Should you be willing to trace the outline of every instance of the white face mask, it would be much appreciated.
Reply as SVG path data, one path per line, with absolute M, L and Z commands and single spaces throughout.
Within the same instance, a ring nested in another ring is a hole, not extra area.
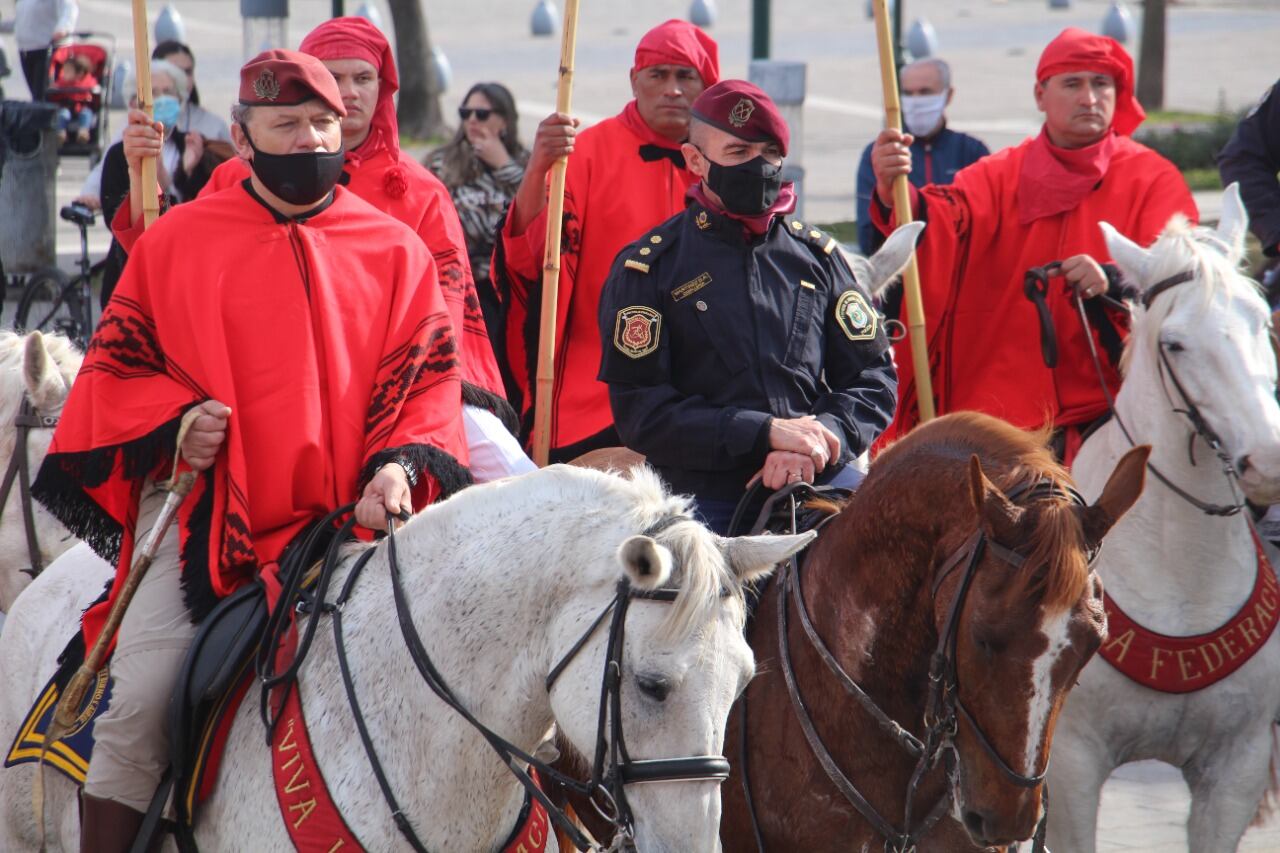
M 901 100 L 904 122 L 908 131 L 915 136 L 927 136 L 939 127 L 947 101 L 947 92 L 935 95 L 903 96 Z

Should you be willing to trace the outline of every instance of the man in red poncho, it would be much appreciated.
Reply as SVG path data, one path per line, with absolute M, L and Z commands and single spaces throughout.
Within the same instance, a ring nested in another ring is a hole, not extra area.
M 1070 458 L 1079 444 L 1081 430 L 1108 410 L 1073 300 L 1072 287 L 1088 300 L 1118 284 L 1098 223 L 1105 220 L 1143 246 L 1154 240 L 1175 213 L 1196 220 L 1197 210 L 1185 182 L 1174 165 L 1129 137 L 1146 116 L 1133 95 L 1133 62 L 1116 41 L 1068 27 L 1045 48 L 1036 71 L 1035 98 L 1046 119 L 1039 135 L 966 167 L 949 187 L 930 186 L 911 193 L 914 213 L 928 223 L 917 250 L 937 411 L 978 410 L 1001 417 L 1024 429 L 1049 424 L 1062 431 L 1060 449 Z M 909 136 L 887 129 L 878 136 L 872 159 L 878 185 L 872 216 L 881 230 L 891 229 L 892 179 L 910 171 Z M 1055 281 L 1046 298 L 1059 351 L 1057 368 L 1047 368 L 1041 355 L 1041 333 L 1036 309 L 1022 292 L 1025 272 L 1060 259 L 1066 287 Z M 916 387 L 906 369 L 894 432 L 902 435 L 916 422 Z M 1119 385 L 1119 374 L 1103 356 L 1103 366 L 1113 393 Z M 910 364 L 910 349 L 904 342 L 898 349 L 899 365 Z M 1112 321 L 1126 326 L 1127 317 L 1113 316 Z
M 690 23 L 672 19 L 647 32 L 638 45 L 630 78 L 634 99 L 618 114 L 576 135 L 577 119 L 555 113 L 540 123 L 522 185 L 514 199 L 495 252 L 493 275 L 509 304 L 507 335 L 509 365 L 520 394 L 526 430 L 532 423 L 547 215 L 546 179 L 553 162 L 570 151 L 566 182 L 557 309 L 551 448 L 551 462 L 566 461 L 593 449 L 622 444 L 613 425 L 607 386 L 595 378 L 602 352 L 596 311 L 604 283 L 617 252 L 651 228 L 684 209 L 686 191 L 698 178 L 686 169 L 679 145 L 687 139 L 692 101 L 719 78 L 717 43 Z
M 179 420 L 192 408 L 199 409 L 180 454 L 199 475 L 114 637 L 112 705 L 96 723 L 94 751 L 84 789 L 83 836 L 98 851 L 127 850 L 168 759 L 164 717 L 176 675 L 199 622 L 222 597 L 260 574 L 270 578 L 287 543 L 332 508 L 357 498 L 356 519 L 366 527 L 381 528 L 389 511 L 425 506 L 469 480 L 453 330 L 431 257 L 415 234 L 336 184 L 343 165 L 340 120 L 345 111 L 337 83 L 318 59 L 291 51 L 267 51 L 243 66 L 232 135 L 237 154 L 252 165 L 248 181 L 200 202 L 175 207 L 138 239 L 116 293 L 105 311 L 33 489 L 39 501 L 118 569 L 114 590 L 119 590 L 140 536 L 150 529 L 165 497 L 156 487 L 173 469 Z M 87 646 L 102 632 L 108 602 L 89 608 L 82 622 Z
M 500 374 L 481 313 L 460 222 L 446 187 L 431 173 L 400 149 L 394 98 L 399 83 L 394 58 L 386 38 L 370 21 L 359 17 L 341 17 L 321 23 L 304 38 L 298 50 L 320 59 L 335 77 L 348 113 L 341 123 L 346 160 L 342 184 L 369 203 L 415 230 L 434 257 L 439 279 L 460 345 L 459 360 L 467 403 L 464 416 L 472 452 L 473 475 L 482 482 L 534 468 L 511 434 L 516 425 L 507 403 Z M 216 169 L 199 196 L 204 197 L 242 182 L 250 172 L 242 160 L 233 158 Z M 137 234 L 117 234 L 127 250 Z

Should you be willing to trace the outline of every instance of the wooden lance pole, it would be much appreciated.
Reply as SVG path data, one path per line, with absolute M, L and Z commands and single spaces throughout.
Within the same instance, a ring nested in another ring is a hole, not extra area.
M 555 363 L 555 344 L 558 304 L 558 283 L 561 264 L 561 247 L 563 208 L 567 162 L 567 156 L 557 160 L 552 166 L 542 284 L 541 317 L 536 382 L 534 436 L 534 461 L 539 466 L 547 466 L 550 451 Z M 570 114 L 578 11 L 578 0 L 566 0 L 565 4 L 556 107 L 558 113 Z
M 928 355 L 928 343 L 916 257 L 913 251 L 903 275 L 904 291 L 920 421 L 926 422 L 934 418 L 935 414 Z M 873 0 L 886 117 L 885 128 L 902 129 L 900 104 L 890 20 L 887 7 L 888 0 Z M 898 227 L 912 222 L 908 175 L 898 175 L 893 184 L 894 212 Z
M 132 13 L 138 108 L 146 113 L 149 121 L 154 121 L 152 89 L 150 67 L 150 53 L 145 0 L 132 0 Z M 144 229 L 150 227 L 159 216 L 159 203 L 156 190 L 158 183 L 155 157 L 145 157 L 142 162 L 142 200 Z

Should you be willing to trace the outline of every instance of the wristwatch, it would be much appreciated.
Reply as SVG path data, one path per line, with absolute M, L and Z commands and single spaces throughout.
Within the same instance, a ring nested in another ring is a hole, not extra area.
M 398 464 L 404 471 L 408 482 L 411 487 L 415 487 L 418 483 L 419 477 L 419 472 L 417 466 L 407 456 L 399 455 L 385 464 Z

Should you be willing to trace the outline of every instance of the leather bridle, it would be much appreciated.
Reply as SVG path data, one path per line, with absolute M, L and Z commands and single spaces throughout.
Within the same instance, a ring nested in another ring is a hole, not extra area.
M 1163 346 L 1157 342 L 1162 389 L 1172 411 L 1185 417 L 1191 428 L 1188 451 L 1192 465 L 1196 464 L 1194 449 L 1196 437 L 1202 439 L 1218 458 L 1234 499 L 1231 504 L 1217 504 L 1200 499 L 1175 483 L 1149 460 L 1146 467 L 1156 479 L 1180 498 L 1206 515 L 1218 517 L 1227 517 L 1239 514 L 1245 505 L 1245 500 L 1238 490 L 1235 465 L 1216 431 L 1212 428 L 1186 392 Z M 1130 447 L 1135 447 L 1137 443 L 1117 410 L 1114 397 L 1108 385 L 1094 338 L 1094 327 L 1090 321 L 1082 297 L 1077 292 L 1073 299 L 1084 330 L 1092 361 L 1111 416 L 1117 424 Z M 1159 296 L 1180 285 L 1197 279 L 1197 271 L 1188 269 L 1161 280 L 1143 292 L 1140 298 L 1143 307 L 1148 309 Z M 1100 296 L 1112 307 L 1128 311 L 1126 302 Z M 1168 382 L 1172 383 L 1182 404 L 1175 401 L 1168 388 Z
M 51 429 L 57 426 L 59 417 L 41 414 L 24 396 L 14 422 L 16 431 L 14 449 L 4 477 L 0 484 L 0 512 L 5 506 L 16 482 L 19 488 L 18 494 L 23 517 L 27 549 L 30 566 L 20 570 L 34 578 L 44 570 L 44 563 L 39 544 L 35 522 L 35 511 L 31 489 L 30 462 L 27 449 L 27 442 L 30 431 L 34 429 Z
M 964 567 L 930 662 L 929 690 L 924 717 L 925 735 L 922 741 L 890 717 L 842 668 L 812 623 L 802 587 L 802 560 L 793 555 L 781 568 L 777 606 L 780 666 L 794 712 L 810 749 L 833 785 L 884 839 L 886 852 L 909 853 L 950 809 L 958 766 L 953 741 L 962 718 L 992 763 L 1009 782 L 1023 788 L 1034 788 L 1044 783 L 1048 761 L 1038 774 L 1027 776 L 1013 769 L 998 751 L 974 715 L 961 700 L 956 662 L 958 629 L 967 596 L 984 554 L 989 552 L 1015 568 L 1023 568 L 1026 557 L 991 538 L 979 527 L 935 572 L 930 595 L 935 599 L 947 577 Z M 793 601 L 802 626 L 811 646 L 844 689 L 906 753 L 917 760 L 906 792 L 903 825 L 898 827 L 880 813 L 845 775 L 818 733 L 796 679 L 791 656 L 788 619 L 789 601 Z M 1083 507 L 1084 501 L 1077 491 L 1045 478 L 1010 490 L 1005 496 L 1011 501 L 1066 500 Z M 948 781 L 946 791 L 919 822 L 913 822 L 912 805 L 924 774 L 942 761 Z M 742 775 L 745 794 L 758 849 L 763 853 L 764 849 L 744 762 Z M 790 501 L 791 524 L 794 531 L 799 493 L 809 488 L 803 484 L 784 493 Z M 1034 851 L 1043 851 L 1047 816 L 1047 790 L 1044 815 L 1035 833 Z M 741 728 L 745 750 L 746 702 L 743 697 Z M 761 519 L 768 517 L 772 505 L 767 505 Z M 1096 550 L 1089 555 L 1090 564 L 1097 556 Z
M 679 589 L 636 590 L 624 576 L 618 583 L 613 597 L 545 678 L 548 695 L 560 675 L 577 656 L 608 617 L 609 625 L 591 777 L 585 782 L 564 773 L 514 745 L 475 718 L 459 700 L 429 656 L 413 622 L 399 564 L 393 518 L 389 517 L 385 542 L 397 618 L 403 641 L 419 674 L 435 695 L 465 720 L 486 740 L 519 783 L 546 809 L 550 818 L 580 851 L 601 849 L 544 792 L 533 775 L 554 781 L 588 799 L 615 828 L 614 850 L 634 846 L 634 816 L 625 792 L 625 785 L 655 782 L 694 781 L 724 782 L 730 774 L 729 761 L 719 754 L 648 760 L 633 760 L 626 749 L 621 710 L 622 662 L 626 616 L 633 601 L 675 602 Z M 286 587 L 268 625 L 268 638 L 259 654 L 258 672 L 263 686 L 262 712 L 269 729 L 275 724 L 268 711 L 268 693 L 273 689 L 288 689 L 311 643 L 319 613 L 331 614 L 338 660 L 347 697 L 363 747 L 396 826 L 414 851 L 427 853 L 393 791 L 364 720 L 347 657 L 341 615 L 363 570 L 378 548 L 369 548 L 356 559 L 333 605 L 324 602 L 332 574 L 341 561 L 338 545 L 348 539 L 355 522 L 353 517 L 344 523 L 330 542 L 314 592 L 303 591 L 295 582 Z M 299 614 L 311 614 L 301 628 L 297 654 L 283 673 L 273 671 L 274 649 L 291 600 L 296 601 Z M 683 515 L 664 516 L 641 534 L 652 537 L 673 525 L 693 519 Z M 354 509 L 354 503 L 338 509 L 313 529 L 320 532 Z

